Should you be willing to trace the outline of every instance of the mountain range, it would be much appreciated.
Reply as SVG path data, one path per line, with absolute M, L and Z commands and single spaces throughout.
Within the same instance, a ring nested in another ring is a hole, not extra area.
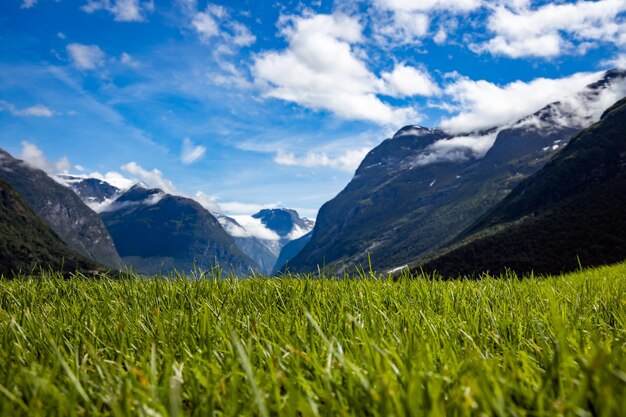
M 240 267 L 230 268 L 240 274 L 247 274 L 251 271 L 269 275 L 275 268 L 276 262 L 284 245 L 312 229 L 314 222 L 300 217 L 295 210 L 285 209 L 265 209 L 251 216 L 235 216 L 240 220 L 215 212 L 209 213 L 216 218 L 224 230 L 230 235 L 245 258 L 244 263 L 234 262 Z M 100 179 L 82 176 L 58 175 L 58 179 L 70 188 L 90 207 L 99 212 L 106 222 L 110 222 L 112 217 L 117 217 L 115 237 L 121 228 L 132 227 L 134 223 L 144 219 L 135 217 L 128 219 L 129 210 L 118 211 L 129 205 L 129 200 L 138 201 L 142 199 L 149 203 L 164 196 L 174 197 L 158 189 L 152 189 L 146 184 L 139 183 L 132 192 L 122 190 Z M 188 254 L 175 261 L 176 256 L 164 256 L 170 260 L 162 259 L 164 255 L 159 253 L 138 258 L 133 249 L 136 245 L 143 246 L 142 242 L 131 242 L 125 239 L 125 242 L 116 243 L 126 266 L 133 265 L 138 271 L 156 272 L 156 266 L 160 272 L 172 269 L 176 263 L 178 269 L 188 261 Z M 161 219 L 172 220 L 179 214 L 175 204 L 168 213 L 160 213 Z M 221 232 L 206 231 L 209 240 L 225 240 Z M 177 229 L 161 230 L 164 241 L 178 233 Z M 193 218 L 206 217 L 206 210 L 195 207 Z M 191 199 L 181 198 L 177 202 L 182 209 L 192 203 Z M 226 257 L 216 259 L 221 264 L 230 265 L 233 259 Z M 138 192 L 145 189 L 143 196 Z M 196 253 L 195 258 L 201 257 Z
M 514 123 L 470 134 L 451 134 L 438 129 L 429 129 L 418 126 L 407 126 L 369 152 L 344 190 L 321 208 L 310 240 L 288 265 L 291 272 L 315 272 L 321 267 L 333 272 L 349 271 L 359 266 L 371 264 L 378 271 L 392 270 L 431 254 L 447 244 L 503 199 L 524 180 L 538 171 L 565 147 L 572 136 L 598 119 L 608 106 L 626 94 L 625 71 L 609 71 L 597 82 L 590 85 L 574 97 L 553 103 Z
M 300 217 L 296 210 L 282 208 L 276 209 L 264 209 L 250 216 L 237 216 L 238 220 L 224 215 L 217 216 L 224 229 L 233 236 L 237 245 L 249 256 L 256 261 L 259 266 L 259 272 L 266 274 L 272 274 L 284 264 L 283 259 L 295 255 L 286 246 L 310 232 L 313 228 L 315 222 L 309 219 Z
M 147 274 L 210 269 L 217 265 L 241 277 L 253 273 L 304 272 L 351 272 L 364 265 L 381 272 L 393 272 L 407 268 L 436 271 L 445 275 L 474 275 L 484 272 L 499 273 L 509 269 L 522 273 L 555 273 L 626 258 L 626 221 L 623 213 L 626 191 L 626 102 L 622 99 L 626 94 L 626 71 L 611 70 L 577 94 L 548 105 L 515 122 L 473 133 L 454 133 L 412 125 L 401 129 L 367 154 L 347 187 L 320 209 L 316 222 L 299 216 L 295 209 L 264 209 L 252 215 L 228 215 L 211 212 L 194 199 L 173 195 L 140 182 L 123 190 L 95 177 L 65 174 L 52 177 L 0 149 L 1 226 L 4 242 L 0 249 L 4 274 L 36 265 L 85 270 L 129 268 Z
M 484 272 L 499 274 L 511 270 L 518 273 L 556 274 L 577 269 L 581 266 L 593 266 L 626 260 L 626 97 L 606 111 L 599 122 L 584 130 L 570 140 L 567 146 L 539 171 L 520 183 L 510 194 L 457 237 L 454 243 L 432 259 L 417 265 L 421 269 L 431 272 L 436 271 L 444 276 L 477 275 Z

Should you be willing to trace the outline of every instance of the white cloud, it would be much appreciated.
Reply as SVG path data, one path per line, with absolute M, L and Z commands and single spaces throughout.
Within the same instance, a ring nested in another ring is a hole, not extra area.
M 49 174 L 52 175 L 60 173 L 65 173 L 74 168 L 69 161 L 69 159 L 65 156 L 54 162 L 48 160 L 41 149 L 34 144 L 28 141 L 21 141 L 22 149 L 19 158 L 32 167 L 43 170 Z
M 154 4 L 152 0 L 142 2 L 139 0 L 88 0 L 87 4 L 86 4 L 80 8 L 87 13 L 92 13 L 96 11 L 103 10 L 113 13 L 115 21 L 126 22 L 132 22 L 145 21 L 147 13 L 154 11 Z
M 602 62 L 602 65 L 621 69 L 626 69 L 626 53 L 620 53 L 610 59 L 606 60 Z
M 84 166 L 71 164 L 68 157 L 64 156 L 55 162 L 49 160 L 38 146 L 28 141 L 21 141 L 22 149 L 19 158 L 31 166 L 45 171 L 57 181 L 67 185 L 67 181 L 55 175 L 58 174 L 67 174 L 71 171 L 85 171 Z M 88 178 L 95 178 L 106 182 L 122 190 L 128 189 L 136 182 L 128 178 L 117 172 L 112 171 L 102 174 L 98 171 L 87 174 L 70 174 L 74 177 L 83 179 Z
M 105 54 L 98 45 L 87 45 L 75 43 L 68 44 L 66 48 L 73 65 L 77 68 L 83 70 L 92 70 L 104 64 Z
M 341 170 L 347 172 L 354 172 L 371 148 L 363 148 L 359 149 L 346 150 L 343 154 L 333 157 L 324 152 L 308 152 L 297 157 L 294 153 L 280 151 L 276 153 L 274 160 L 277 164 L 289 166 L 296 166 L 310 168 L 315 168 L 326 167 Z
M 151 186 L 161 189 L 167 193 L 175 195 L 179 195 L 179 192 L 171 181 L 164 178 L 162 173 L 159 169 L 148 170 L 144 169 L 134 161 L 126 164 L 121 167 L 122 170 L 138 177 L 147 183 Z
M 385 44 L 414 44 L 419 43 L 420 39 L 424 38 L 428 33 L 430 25 L 430 20 L 427 14 L 419 12 L 415 12 L 404 10 L 398 10 L 391 13 L 386 13 L 376 18 L 374 22 L 374 32 L 376 40 L 380 43 Z
M 232 201 L 228 202 L 220 202 L 220 205 L 224 213 L 235 216 L 240 214 L 243 215 L 248 215 L 256 213 L 261 210 L 267 208 L 275 208 L 280 204 L 278 203 L 259 204 L 255 203 L 247 203 Z
M 139 62 L 134 59 L 131 55 L 125 52 L 123 52 L 120 56 L 120 62 L 123 64 L 133 68 L 136 68 L 140 66 Z
M 213 5 L 209 5 L 205 12 L 200 12 L 196 13 L 192 20 L 192 25 L 201 38 L 207 39 L 219 35 L 220 31 L 216 18 L 221 17 L 215 12 L 224 10 L 223 7 Z
M 626 45 L 626 20 L 623 14 L 626 10 L 626 0 L 604 0 L 600 1 L 579 1 L 575 3 L 549 3 L 532 10 L 529 3 L 514 4 L 514 8 L 503 4 L 496 6 L 488 21 L 488 29 L 496 35 L 484 44 L 473 45 L 472 49 L 479 52 L 487 52 L 497 55 L 504 55 L 516 58 L 532 56 L 539 57 L 553 57 L 565 53 L 577 53 L 594 45 L 594 42 L 608 42 L 620 45 Z
M 269 203 L 265 204 L 247 203 L 232 201 L 220 201 L 215 197 L 204 193 L 200 191 L 195 193 L 193 198 L 205 208 L 213 213 L 225 214 L 229 216 L 248 215 L 248 216 L 258 212 L 263 209 L 269 209 L 278 207 L 281 203 Z
M 466 12 L 476 9 L 481 6 L 483 0 L 375 0 L 375 1 L 379 7 L 397 11 L 421 11 L 426 12 L 436 10 L 444 10 L 454 12 Z
M 256 37 L 248 28 L 248 27 L 238 22 L 233 21 L 230 25 L 233 32 L 232 39 L 233 43 L 237 45 L 242 47 L 246 46 L 250 46 L 256 42 Z
M 455 162 L 468 160 L 471 157 L 478 158 L 482 158 L 493 145 L 499 132 L 498 130 L 494 130 L 484 135 L 465 135 L 453 137 L 454 138 L 440 140 L 427 147 L 416 159 L 414 163 L 415 166 L 421 166 L 440 162 L 451 161 Z
M 193 144 L 189 138 L 185 138 L 183 142 L 180 158 L 184 165 L 189 165 L 195 162 L 200 159 L 204 156 L 206 151 L 206 147 L 200 145 L 196 146 Z
M 213 213 L 222 213 L 223 210 L 215 197 L 206 194 L 198 190 L 194 196 L 194 200 L 201 204 L 203 207 Z
M 66 39 L 66 35 L 62 32 L 58 32 L 57 35 L 58 38 L 61 39 Z
M 256 56 L 253 68 L 253 73 L 259 85 L 263 86 L 266 96 L 292 102 L 316 110 L 327 110 L 342 118 L 371 121 L 380 124 L 401 124 L 410 120 L 414 122 L 418 119 L 417 111 L 408 107 L 399 108 L 383 102 L 377 95 L 385 91 L 385 82 L 370 71 L 351 46 L 363 42 L 362 27 L 356 19 L 345 15 L 321 15 L 291 16 L 281 18 L 281 32 L 289 42 L 288 48 L 282 51 L 266 52 Z
M 280 236 L 276 233 L 265 226 L 260 219 L 253 218 L 249 215 L 233 215 L 231 216 L 241 227 L 237 227 L 231 223 L 227 226 L 226 231 L 233 236 L 242 237 L 255 237 L 264 240 L 276 241 L 280 240 Z
M 52 110 L 45 106 L 40 104 L 21 109 L 16 108 L 14 104 L 4 101 L 0 101 L 0 111 L 8 110 L 13 116 L 32 117 L 51 117 L 55 114 Z
M 22 110 L 18 110 L 15 114 L 24 116 L 47 117 L 52 117 L 53 113 L 50 109 L 45 106 L 41 105 L 37 105 L 29 107 Z
M 123 191 L 128 189 L 134 185 L 135 181 L 126 177 L 120 173 L 114 171 L 110 171 L 103 174 L 99 172 L 93 172 L 83 176 L 86 178 L 95 178 L 104 181 L 117 188 Z
M 256 37 L 252 33 L 247 26 L 235 20 L 231 17 L 229 12 L 225 7 L 213 4 L 208 4 L 203 12 L 195 9 L 195 4 L 187 4 L 183 5 L 189 10 L 187 11 L 191 16 L 191 26 L 202 40 L 209 41 L 210 39 L 219 37 L 224 41 L 227 48 L 234 46 L 241 47 L 250 46 L 256 42 Z
M 373 30 L 376 38 L 379 43 L 394 45 L 419 44 L 421 39 L 429 35 L 431 13 L 444 11 L 448 14 L 468 13 L 479 8 L 484 2 L 480 0 L 373 0 L 376 6 L 382 14 L 375 16 Z M 445 42 L 448 32 L 441 26 L 434 37 L 434 41 L 438 44 Z
M 408 97 L 417 95 L 429 97 L 440 94 L 440 89 L 427 71 L 401 64 L 395 67 L 392 72 L 385 72 L 381 74 L 382 79 L 387 83 L 386 90 L 391 95 L 395 97 Z
M 437 32 L 433 38 L 433 40 L 436 44 L 440 45 L 445 43 L 448 37 L 446 29 L 444 27 L 440 27 Z
M 37 2 L 37 0 L 23 0 L 21 6 L 22 9 L 29 9 L 33 7 Z
M 441 121 L 441 127 L 450 131 L 465 132 L 513 122 L 540 109 L 550 103 L 579 92 L 587 85 L 599 79 L 603 73 L 578 73 L 568 77 L 557 79 L 538 78 L 529 82 L 517 81 L 502 86 L 483 80 L 476 81 L 460 76 L 445 88 L 445 93 L 452 101 L 459 114 Z

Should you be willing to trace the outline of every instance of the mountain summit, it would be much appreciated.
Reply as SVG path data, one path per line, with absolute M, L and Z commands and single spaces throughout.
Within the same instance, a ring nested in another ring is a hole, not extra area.
M 271 274 L 277 267 L 277 262 L 281 262 L 281 267 L 284 263 L 283 249 L 293 241 L 299 239 L 311 231 L 315 222 L 306 218 L 301 218 L 296 210 L 281 208 L 276 209 L 264 209 L 250 216 L 235 216 L 231 217 L 219 214 L 216 216 L 224 228 L 234 239 L 236 243 L 244 253 L 256 261 L 260 268 L 259 273 Z M 289 260 L 293 256 L 293 252 L 289 252 Z
M 215 217 L 194 200 L 168 194 L 161 190 L 140 183 L 132 187 L 116 199 L 101 216 L 112 237 L 125 265 L 132 266 L 134 270 L 145 273 L 169 273 L 175 269 L 182 272 L 192 270 L 194 266 L 206 270 L 218 265 L 228 273 L 245 275 L 258 266 L 238 248 L 232 238 L 224 231 Z
M 600 121 L 574 137 L 564 149 L 539 171 L 522 182 L 502 201 L 461 234 L 450 247 L 429 261 L 420 265 L 429 272 L 434 270 L 447 276 L 472 275 L 487 272 L 497 274 L 509 269 L 519 273 L 558 273 L 575 270 L 581 266 L 592 266 L 622 261 L 626 255 L 626 97 L 606 111 Z
M 428 129 L 417 126 L 406 126 L 370 152 L 361 163 L 352 180 L 337 196 L 321 208 L 310 240 L 289 263 L 289 269 L 296 272 L 313 272 L 323 265 L 338 272 L 371 262 L 374 268 L 380 270 L 392 269 L 431 253 L 449 242 L 507 195 L 522 181 L 539 170 L 566 145 L 572 136 L 598 119 L 606 108 L 626 93 L 625 71 L 609 71 L 599 80 L 572 97 L 553 103 L 514 123 L 474 133 L 452 134 L 436 129 Z
M 0 149 L 0 177 L 4 179 L 18 191 L 31 208 L 72 250 L 81 255 L 111 268 L 120 268 L 121 262 L 110 235 L 98 215 L 84 204 L 76 194 L 51 178 L 43 171 L 32 167 L 20 160 L 14 158 L 6 152 Z

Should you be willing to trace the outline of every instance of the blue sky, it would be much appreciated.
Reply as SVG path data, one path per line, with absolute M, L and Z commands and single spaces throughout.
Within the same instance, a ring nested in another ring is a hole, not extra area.
M 0 8 L 0 147 L 50 172 L 94 173 L 119 184 L 140 179 L 171 192 L 196 198 L 208 207 L 232 214 L 252 213 L 262 207 L 280 206 L 296 208 L 309 217 L 346 185 L 365 153 L 405 124 L 440 126 L 453 131 L 470 131 L 512 121 L 561 97 L 578 91 L 606 68 L 626 66 L 626 0 L 555 2 L 519 0 L 456 0 L 268 1 L 4 0 Z

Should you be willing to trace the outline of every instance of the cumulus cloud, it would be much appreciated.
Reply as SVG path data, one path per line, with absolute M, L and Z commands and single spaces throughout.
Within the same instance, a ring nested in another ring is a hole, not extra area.
M 558 79 L 538 78 L 528 82 L 517 81 L 501 86 L 485 80 L 476 81 L 465 77 L 458 77 L 451 83 L 445 87 L 445 93 L 454 104 L 450 105 L 458 111 L 457 115 L 442 120 L 441 127 L 450 131 L 465 132 L 513 122 L 540 109 L 548 104 L 581 91 L 584 87 L 600 78 L 603 73 L 578 73 L 571 76 Z
M 83 70 L 92 70 L 103 65 L 106 57 L 105 53 L 96 45 L 87 45 L 76 43 L 70 43 L 66 48 L 72 64 L 77 68 Z
M 281 151 L 276 153 L 274 160 L 277 164 L 289 166 L 294 166 L 310 168 L 315 168 L 326 167 L 341 170 L 347 172 L 354 172 L 370 149 L 368 148 L 346 150 L 343 154 L 333 157 L 324 152 L 309 152 L 298 156 L 293 153 Z
M 438 95 L 440 91 L 439 87 L 433 80 L 429 73 L 423 70 L 402 64 L 395 66 L 392 72 L 383 72 L 381 75 L 386 84 L 386 91 L 392 96 L 397 97 L 424 96 L 428 97 Z
M 136 176 L 147 183 L 151 186 L 161 189 L 167 193 L 175 195 L 179 194 L 178 190 L 170 180 L 164 178 L 162 173 L 159 169 L 147 170 L 143 168 L 138 164 L 133 161 L 126 164 L 121 167 L 122 170 Z
M 138 22 L 146 20 L 146 15 L 154 10 L 154 4 L 152 0 L 142 2 L 139 0 L 89 0 L 81 9 L 87 13 L 92 13 L 101 10 L 107 11 L 113 14 L 115 21 L 126 22 Z
M 206 147 L 199 145 L 195 146 L 189 138 L 184 138 L 183 144 L 180 157 L 181 161 L 184 165 L 189 165 L 195 162 L 200 159 L 204 156 L 206 151 Z
M 22 149 L 19 158 L 32 167 L 46 171 L 48 174 L 52 175 L 60 173 L 65 173 L 74 168 L 67 157 L 65 156 L 54 162 L 49 160 L 38 146 L 28 141 L 21 141 Z
M 409 107 L 395 107 L 382 101 L 377 95 L 386 92 L 387 83 L 370 71 L 352 46 L 363 42 L 362 26 L 355 18 L 340 14 L 327 15 L 319 14 L 299 17 L 291 16 L 281 18 L 281 34 L 288 40 L 289 46 L 281 51 L 266 52 L 256 56 L 253 68 L 253 73 L 257 81 L 265 90 L 266 96 L 292 102 L 316 110 L 326 110 L 346 119 L 371 121 L 380 124 L 400 124 L 419 119 L 416 111 Z
M 557 56 L 564 53 L 576 53 L 591 46 L 596 42 L 607 42 L 622 46 L 626 44 L 626 20 L 624 16 L 626 9 L 626 0 L 604 0 L 600 1 L 579 1 L 575 3 L 548 3 L 532 10 L 529 2 L 518 4 L 514 3 L 514 7 L 503 4 L 494 6 L 494 10 L 489 18 L 487 27 L 495 36 L 483 44 L 476 44 L 471 47 L 478 52 L 488 52 L 495 55 L 504 55 L 515 58 L 534 56 L 546 58 Z
M 52 110 L 47 107 L 43 105 L 39 104 L 21 109 L 19 109 L 13 104 L 9 102 L 4 101 L 0 101 L 0 111 L 9 111 L 12 115 L 16 116 L 27 117 L 51 117 L 55 114 Z

